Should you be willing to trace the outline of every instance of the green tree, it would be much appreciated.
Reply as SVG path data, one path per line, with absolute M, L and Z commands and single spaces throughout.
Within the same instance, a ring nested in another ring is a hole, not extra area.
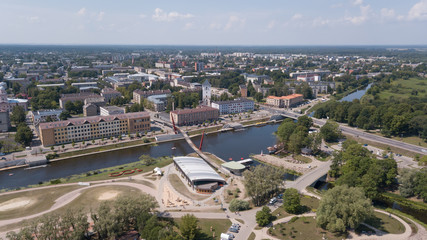
M 197 224 L 198 224 L 198 220 L 194 215 L 190 214 L 187 214 L 182 217 L 181 218 L 181 222 L 179 226 L 180 231 L 183 238 L 187 240 L 192 240 L 197 239 L 200 234 L 200 231 Z
M 71 118 L 71 115 L 69 111 L 64 110 L 59 116 L 60 120 L 68 120 L 66 119 Z
M 20 123 L 18 126 L 16 135 L 15 136 L 15 141 L 25 146 L 29 146 L 32 141 L 33 137 L 33 133 L 31 129 L 24 123 Z
M 302 126 L 303 126 L 307 129 L 309 129 L 312 125 L 313 123 L 312 118 L 305 115 L 298 117 L 297 124 L 297 125 Z
M 244 177 L 244 185 L 247 193 L 251 198 L 255 206 L 259 206 L 270 198 L 283 187 L 283 178 L 284 170 L 275 168 L 265 165 L 258 165 L 250 170 L 252 171 L 246 171 L 243 173 Z
M 24 108 L 20 106 L 14 106 L 12 110 L 12 113 L 10 119 L 13 122 L 17 125 L 20 123 L 25 122 L 26 117 Z
M 230 211 L 234 212 L 238 211 L 242 211 L 250 209 L 249 202 L 242 200 L 236 199 L 232 199 L 229 205 L 229 207 Z
M 416 174 L 414 190 L 414 194 L 423 199 L 424 202 L 427 202 L 427 169 L 420 169 Z
M 270 208 L 269 208 L 266 206 L 265 205 L 262 209 L 262 210 L 256 212 L 256 221 L 258 225 L 262 227 L 268 225 L 272 220 L 272 216 Z
M 402 169 L 398 179 L 399 185 L 398 189 L 401 196 L 405 197 L 405 198 L 414 196 L 414 191 L 416 179 L 416 170 L 403 168 L 405 169 Z
M 156 163 L 156 159 L 151 157 L 148 155 L 141 155 L 139 158 L 140 161 L 144 164 L 148 166 L 152 165 Z
M 328 142 L 336 142 L 339 138 L 341 134 L 339 129 L 339 125 L 335 122 L 328 120 L 320 129 L 320 133 L 325 141 Z
M 300 212 L 302 205 L 301 207 L 300 200 L 300 196 L 297 190 L 293 188 L 289 188 L 285 190 L 283 197 L 283 206 L 286 212 L 293 214 L 296 214 Z
M 337 186 L 329 190 L 323 195 L 316 213 L 316 217 L 317 225 L 332 232 L 345 232 L 347 228 L 355 229 L 364 221 L 372 216 L 373 216 L 373 210 L 371 200 L 365 197 L 365 195 L 362 189 L 355 187 L 355 188 L 344 185 L 342 186 Z

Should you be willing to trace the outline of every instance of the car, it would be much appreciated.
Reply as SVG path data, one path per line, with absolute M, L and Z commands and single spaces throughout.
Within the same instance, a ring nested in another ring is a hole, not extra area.
M 240 229 L 240 225 L 237 223 L 233 223 L 231 227 L 234 228 Z
M 229 237 L 229 239 L 234 239 L 235 238 L 234 234 L 230 233 L 227 233 Z
M 369 145 L 367 144 L 362 145 L 365 147 L 366 147 Z
M 240 231 L 236 228 L 231 227 L 231 229 L 230 227 L 228 231 L 231 232 L 237 233 Z
M 277 202 L 277 198 L 275 197 L 273 197 L 270 201 L 270 202 L 268 203 L 273 204 Z
M 0 152 L 0 156 L 2 156 L 7 155 L 3 152 Z
M 1 160 L 6 160 L 6 157 L 1 157 Z
M 283 198 L 283 194 L 280 194 L 279 193 L 278 198 L 282 199 Z

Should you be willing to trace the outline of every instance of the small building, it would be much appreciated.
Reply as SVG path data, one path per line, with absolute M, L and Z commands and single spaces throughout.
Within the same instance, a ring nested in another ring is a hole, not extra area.
M 147 91 L 143 91 L 138 89 L 133 91 L 133 97 L 132 101 L 135 103 L 143 103 L 141 102 L 144 98 L 148 98 L 149 96 L 158 95 L 171 94 L 171 92 L 169 89 L 165 90 L 159 90 Z
M 123 96 L 122 95 L 120 92 L 111 88 L 103 88 L 101 92 L 101 97 L 102 95 L 105 99 L 105 101 L 110 102 L 112 98 L 113 99 L 119 97 Z
M 149 102 L 153 109 L 151 109 L 157 112 L 161 112 L 165 110 L 167 105 L 168 96 L 170 95 L 166 94 L 163 94 L 161 95 L 154 95 L 147 97 L 147 101 Z
M 53 121 L 57 121 L 59 120 L 59 116 L 63 111 L 63 109 L 50 109 L 46 110 L 30 111 L 30 116 L 33 123 L 36 125 L 42 122 L 46 122 L 48 117 L 50 117 Z
M 124 108 L 122 108 L 115 106 L 102 106 L 104 107 L 100 107 L 100 115 L 103 116 L 115 115 L 120 114 L 124 114 L 125 112 Z
M 224 185 L 226 182 L 210 165 L 201 158 L 191 157 L 174 157 L 173 159 L 175 168 L 180 172 L 182 177 L 187 180 L 188 184 L 196 191 L 200 193 L 211 193 L 215 191 L 218 187 Z
M 180 126 L 185 125 L 189 125 L 198 124 L 202 123 L 206 121 L 213 121 L 218 119 L 219 115 L 219 111 L 218 109 L 206 106 L 201 106 L 196 108 L 190 109 L 186 109 L 171 111 L 170 114 L 170 118 L 171 122 L 173 121 L 176 125 Z
M 220 115 L 226 114 L 237 113 L 252 111 L 254 110 L 254 101 L 244 98 L 239 98 L 241 99 L 237 99 L 229 101 L 218 101 L 212 102 L 211 106 L 219 110 Z
M 73 102 L 73 103 L 77 101 L 85 102 L 86 99 L 91 98 L 101 98 L 102 96 L 92 93 L 74 93 L 72 94 L 63 94 L 59 100 L 59 103 L 61 108 L 65 108 L 66 101 L 67 102 Z
M 290 108 L 295 106 L 303 101 L 303 95 L 301 94 L 293 94 L 289 95 L 280 97 L 272 96 L 268 96 L 266 102 L 267 104 L 275 107 L 284 108 Z
M 240 176 L 242 175 L 242 173 L 246 168 L 246 166 L 238 162 L 234 161 L 229 161 L 231 162 L 224 163 L 220 166 L 224 169 L 225 169 L 235 175 Z
M 97 107 L 95 104 L 91 103 L 87 104 L 86 103 L 83 107 L 83 113 L 85 117 L 91 116 L 95 116 L 98 115 L 99 111 L 98 105 Z

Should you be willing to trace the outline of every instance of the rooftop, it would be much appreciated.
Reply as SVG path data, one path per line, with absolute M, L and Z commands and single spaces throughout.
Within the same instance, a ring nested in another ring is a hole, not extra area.
M 172 111 L 169 113 L 180 114 L 196 113 L 198 112 L 215 111 L 218 111 L 218 109 L 206 106 L 200 106 L 200 107 L 189 109 L 185 109 Z
M 179 167 L 183 172 L 193 183 L 197 181 L 210 181 L 225 182 L 225 180 L 212 168 L 206 163 L 203 159 L 194 157 L 174 157 L 173 160 Z
M 241 170 L 245 169 L 245 166 L 242 164 L 238 162 L 232 161 L 225 163 L 220 166 L 222 166 L 228 169 L 237 170 Z
M 303 96 L 302 94 L 292 94 L 290 95 L 278 97 L 276 96 L 268 96 L 269 99 L 277 99 L 279 100 L 292 99 L 300 97 L 304 97 Z

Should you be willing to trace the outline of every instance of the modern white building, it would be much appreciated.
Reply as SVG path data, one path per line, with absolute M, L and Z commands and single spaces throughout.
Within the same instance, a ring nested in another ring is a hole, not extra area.
M 237 99 L 230 101 L 218 101 L 212 102 L 211 107 L 218 109 L 221 115 L 225 114 L 238 113 L 254 110 L 254 102 L 251 100 L 243 98 L 239 99 Z
M 103 116 L 115 115 L 120 114 L 124 114 L 124 109 L 116 106 L 102 106 L 104 107 L 100 107 L 100 115 Z

